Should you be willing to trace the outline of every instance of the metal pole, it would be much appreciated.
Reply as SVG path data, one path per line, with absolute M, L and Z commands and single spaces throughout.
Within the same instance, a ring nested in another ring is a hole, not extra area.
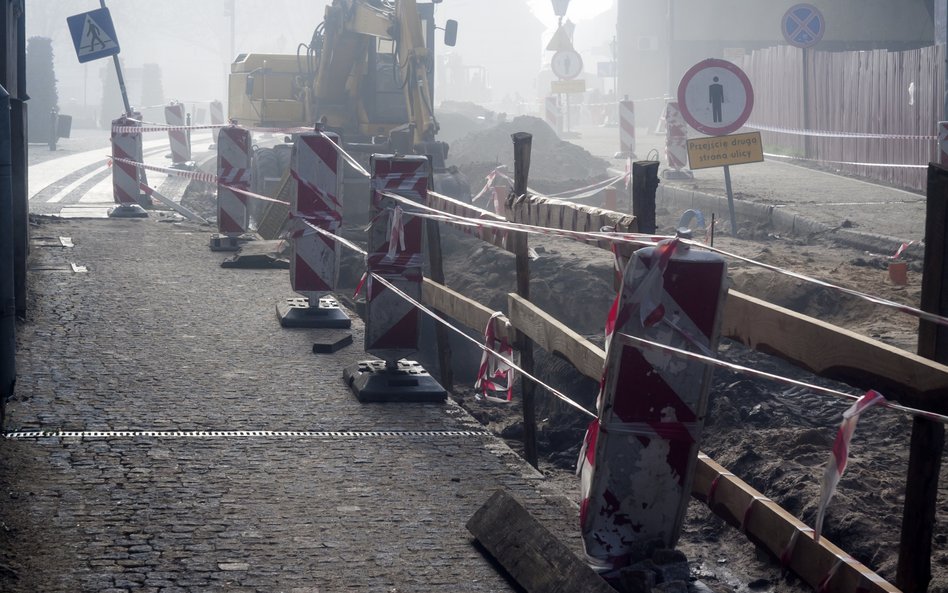
M 132 118 L 132 111 L 128 97 L 124 79 L 121 68 L 119 59 L 116 53 L 112 57 L 116 72 L 119 86 L 123 101 L 126 116 Z M 107 8 L 106 5 L 105 0 L 100 0 L 100 4 L 101 8 Z
M 10 94 L 0 85 L 0 428 L 2 428 L 4 403 L 13 393 L 16 376 L 15 351 L 16 309 L 14 267 L 14 243 L 12 165 L 12 139 L 10 103 Z
M 731 235 L 737 237 L 737 221 L 735 211 L 731 180 L 729 166 L 725 165 L 724 167 L 724 173 L 729 212 L 731 220 Z

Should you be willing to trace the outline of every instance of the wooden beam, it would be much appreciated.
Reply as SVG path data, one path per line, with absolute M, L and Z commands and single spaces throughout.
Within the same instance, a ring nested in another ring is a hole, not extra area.
M 897 588 L 824 538 L 817 542 L 813 539 L 813 530 L 774 502 L 732 474 L 705 454 L 699 453 L 691 496 L 708 504 L 712 511 L 732 525 L 742 530 L 749 539 L 767 550 L 814 589 L 838 592 L 899 593 Z M 790 545 L 796 532 L 796 544 Z
M 527 593 L 571 593 L 580 591 L 594 593 L 616 593 L 614 589 L 563 543 L 526 511 L 518 501 L 503 490 L 497 490 L 467 522 L 467 527 L 477 540 Z
M 508 206 L 508 218 L 513 222 L 574 231 L 598 231 L 601 226 L 612 226 L 619 232 L 639 232 L 635 217 L 629 215 L 557 199 L 534 196 L 528 196 L 524 199 L 517 201 Z
M 466 327 L 478 332 L 484 331 L 490 318 L 495 312 L 487 307 L 476 302 L 445 286 L 424 277 L 422 287 L 422 303 L 456 320 Z M 512 343 L 514 338 L 512 329 L 508 331 L 507 318 L 501 314 L 496 325 L 496 338 L 505 339 Z
M 511 292 L 508 296 L 508 312 L 511 323 L 518 329 L 533 339 L 536 344 L 545 350 L 566 359 L 584 375 L 599 380 L 602 373 L 605 356 L 604 351 L 585 339 L 580 335 L 554 318 L 534 304 Z
M 948 412 L 948 367 L 914 354 L 844 329 L 732 290 L 727 297 L 721 334 L 756 350 L 783 358 L 820 376 L 840 380 L 863 389 L 876 389 L 889 398 L 904 404 L 943 414 Z

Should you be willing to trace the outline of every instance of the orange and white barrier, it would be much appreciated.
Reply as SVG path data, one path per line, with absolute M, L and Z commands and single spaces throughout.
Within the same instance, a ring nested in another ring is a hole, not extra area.
M 598 407 L 598 418 L 589 426 L 580 459 L 582 499 L 580 511 L 582 536 L 591 567 L 607 574 L 644 558 L 639 557 L 656 539 L 671 549 L 677 542 L 690 495 L 712 371 L 702 362 L 642 348 L 634 339 L 640 338 L 711 356 L 717 347 L 720 317 L 726 290 L 727 265 L 721 256 L 691 249 L 676 238 L 636 251 L 625 271 L 624 281 L 607 323 L 606 361 Z
M 221 126 L 225 123 L 223 107 L 222 103 L 217 100 L 213 100 L 209 106 L 211 126 Z M 212 131 L 213 143 L 216 144 L 218 140 L 219 128 L 213 128 Z
M 619 122 L 620 144 L 620 153 L 619 158 L 635 158 L 636 143 L 635 114 L 634 102 L 630 100 L 624 100 L 619 102 Z
M 248 196 L 242 192 L 250 189 L 251 183 L 251 157 L 252 151 L 251 134 L 248 129 L 237 126 L 229 126 L 221 129 L 217 144 L 218 157 L 217 177 L 220 181 L 217 190 L 218 212 L 218 229 L 220 234 L 211 238 L 211 250 L 233 251 L 239 247 L 239 238 L 247 232 L 249 223 Z
M 544 101 L 545 115 L 545 120 L 555 132 L 560 136 L 563 132 L 563 111 L 559 104 L 558 97 L 554 96 L 547 96 Z
M 189 135 L 187 129 L 169 129 L 168 132 L 171 150 L 171 158 L 174 166 L 184 167 L 188 167 L 192 159 Z M 181 127 L 186 127 L 186 117 L 184 104 L 177 102 L 173 102 L 164 107 L 166 123 L 170 126 Z
M 146 213 L 141 206 L 143 200 L 140 190 L 140 184 L 144 181 L 141 169 L 135 163 L 142 162 L 142 134 L 136 130 L 134 121 L 123 116 L 112 121 L 113 129 L 111 139 L 112 155 L 113 159 L 112 168 L 113 191 L 114 201 L 118 206 L 109 212 L 109 217 L 147 217 Z M 114 131 L 114 126 L 120 126 L 129 131 L 121 132 Z
M 688 160 L 687 145 L 688 136 L 687 125 L 681 113 L 678 102 L 667 102 L 665 115 L 666 133 L 666 141 L 665 152 L 667 165 L 672 171 L 665 170 L 666 178 L 673 179 L 692 178 L 693 174 L 687 167 Z
M 339 136 L 330 132 L 312 131 L 298 136 L 294 144 L 291 160 L 291 175 L 295 182 L 295 191 L 291 206 L 289 239 L 291 249 L 289 274 L 292 289 L 305 298 L 291 300 L 286 311 L 280 311 L 281 326 L 287 327 L 348 328 L 352 323 L 329 294 L 336 289 L 340 262 L 340 244 L 334 237 L 342 223 L 343 173 L 344 161 L 335 146 L 340 142 Z

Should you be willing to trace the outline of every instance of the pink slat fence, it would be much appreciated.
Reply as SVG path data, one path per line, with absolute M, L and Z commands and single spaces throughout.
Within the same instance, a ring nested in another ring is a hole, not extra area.
M 804 51 L 787 45 L 755 51 L 745 57 L 742 66 L 755 88 L 755 106 L 750 122 L 763 126 L 802 130 L 806 120 L 810 130 L 838 132 L 933 137 L 942 114 L 944 79 L 944 65 L 941 48 L 936 46 L 901 52 L 882 50 L 831 53 L 806 51 L 809 93 L 807 108 L 809 119 L 804 119 Z M 885 166 L 843 165 L 831 161 L 843 162 L 924 165 L 938 160 L 937 143 L 934 139 L 906 138 L 830 138 L 764 131 L 763 141 L 767 151 L 814 159 L 843 172 L 909 189 L 925 190 L 926 169 Z M 914 104 L 910 104 L 909 87 L 914 85 Z

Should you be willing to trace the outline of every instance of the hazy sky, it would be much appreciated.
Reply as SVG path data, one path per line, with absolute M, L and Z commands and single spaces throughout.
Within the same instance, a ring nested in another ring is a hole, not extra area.
M 226 97 L 226 77 L 231 59 L 230 17 L 224 14 L 225 0 L 107 0 L 122 48 L 122 63 L 133 72 L 146 63 L 157 63 L 161 67 L 165 97 L 194 101 Z M 555 29 L 556 20 L 550 0 L 445 0 L 437 6 L 438 22 L 452 17 L 460 22 L 458 48 L 438 47 L 437 53 L 457 52 L 468 65 L 485 67 L 497 94 L 537 95 L 537 77 L 549 57 L 543 48 Z M 237 0 L 234 40 L 235 52 L 295 53 L 299 43 L 308 43 L 330 0 Z M 101 93 L 100 77 L 104 68 L 112 66 L 109 59 L 78 65 L 66 25 L 66 16 L 99 8 L 99 0 L 27 0 L 27 34 L 53 38 L 56 74 L 60 82 L 62 102 L 98 105 Z M 571 0 L 566 17 L 579 25 L 584 37 L 592 37 L 582 23 L 614 7 L 616 0 Z M 528 6 L 539 23 L 528 23 Z M 611 40 L 614 26 L 600 37 Z M 528 41 L 521 33 L 528 29 L 534 33 Z M 140 102 L 130 88 L 132 104 Z

